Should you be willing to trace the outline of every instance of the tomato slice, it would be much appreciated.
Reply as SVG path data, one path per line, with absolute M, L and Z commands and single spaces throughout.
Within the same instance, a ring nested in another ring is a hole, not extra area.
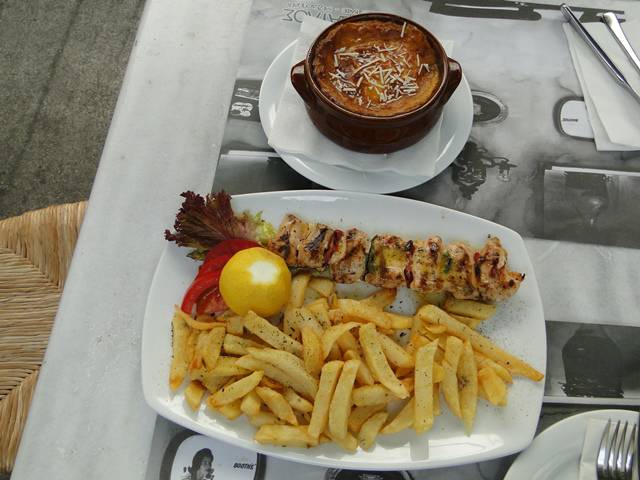
M 211 314 L 223 311 L 228 308 L 223 299 L 217 286 L 206 292 L 197 300 L 196 311 L 198 315 L 205 314 Z
M 210 249 L 205 259 L 204 263 L 213 258 L 223 255 L 227 255 L 231 256 L 241 250 L 254 247 L 260 246 L 259 244 L 251 240 L 239 239 L 228 239 L 219 243 Z
M 184 312 L 190 315 L 192 314 L 193 307 L 202 295 L 214 287 L 217 288 L 221 272 L 221 270 L 217 270 L 201 275 L 197 276 L 188 289 L 184 296 L 181 308 Z
M 205 274 L 216 271 L 221 271 L 230 258 L 234 255 L 232 254 L 223 254 L 216 257 L 205 259 L 204 263 L 200 266 L 198 272 L 197 276 L 199 277 Z
M 183 311 L 191 315 L 194 305 L 198 314 L 205 313 L 214 313 L 228 309 L 218 290 L 218 283 L 222 269 L 231 257 L 238 251 L 259 246 L 259 244 L 253 241 L 242 239 L 229 239 L 221 242 L 215 246 L 208 252 L 202 265 L 200 266 L 196 277 L 185 294 L 181 307 Z

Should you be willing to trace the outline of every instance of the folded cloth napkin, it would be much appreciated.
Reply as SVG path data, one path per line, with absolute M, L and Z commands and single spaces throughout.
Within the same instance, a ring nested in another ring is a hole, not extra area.
M 293 87 L 289 78 L 287 78 L 277 109 L 276 117 L 268 142 L 278 153 L 290 153 L 303 157 L 305 160 L 338 166 L 358 171 L 377 172 L 394 172 L 401 175 L 433 176 L 440 147 L 440 130 L 442 117 L 423 140 L 412 146 L 397 152 L 376 155 L 359 153 L 338 146 L 319 132 L 308 117 L 303 101 Z M 308 16 L 303 20 L 291 64 L 292 66 L 304 58 L 310 46 L 321 31 L 331 23 Z M 449 54 L 451 44 L 442 44 Z
M 582 90 L 594 135 L 597 151 L 615 151 L 640 150 L 640 103 L 615 81 L 588 46 L 569 24 L 565 23 L 563 27 L 567 38 L 572 59 Z M 585 23 L 584 26 L 624 75 L 633 88 L 640 93 L 640 74 L 634 68 L 632 64 L 605 25 L 598 23 Z M 623 28 L 631 44 L 637 52 L 640 52 L 640 21 L 634 20 L 623 23 Z

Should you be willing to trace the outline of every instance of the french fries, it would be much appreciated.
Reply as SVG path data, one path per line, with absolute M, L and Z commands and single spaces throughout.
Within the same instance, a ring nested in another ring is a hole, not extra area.
M 256 347 L 260 349 L 261 345 L 249 339 L 228 333 L 224 336 L 223 347 L 224 352 L 230 355 L 245 355 L 248 353 L 247 348 L 250 347 Z
M 173 334 L 172 338 L 173 356 L 171 365 L 169 383 L 171 390 L 176 390 L 183 382 L 187 372 L 187 368 L 190 360 L 187 354 L 187 345 L 191 332 L 183 317 L 177 313 L 175 313 L 172 320 Z
M 398 413 L 395 418 L 384 427 L 381 431 L 382 434 L 393 434 L 412 427 L 414 422 L 415 408 L 415 398 L 411 398 Z
M 290 297 L 280 326 L 250 311 L 242 317 L 228 312 L 218 316 L 206 315 L 193 318 L 177 308 L 172 319 L 172 357 L 168 386 L 175 391 L 187 380 L 184 396 L 187 407 L 197 413 L 202 403 L 231 421 L 244 414 L 256 429 L 255 440 L 261 443 L 302 448 L 312 447 L 330 441 L 350 452 L 373 448 L 378 435 L 390 435 L 412 428 L 419 434 L 431 429 L 441 410 L 441 395 L 452 413 L 460 419 L 465 431 L 470 435 L 476 418 L 478 397 L 496 406 L 506 406 L 508 385 L 514 382 L 513 375 L 519 375 L 538 381 L 543 375 L 522 360 L 502 350 L 474 329 L 494 313 L 496 306 L 474 301 L 443 298 L 441 309 L 434 305 L 423 305 L 412 317 L 384 311 L 395 301 L 396 289 L 382 289 L 361 300 L 339 298 L 332 280 L 303 273 L 293 277 Z M 396 330 L 408 330 L 410 334 L 406 346 Z
M 216 327 L 225 327 L 225 323 L 212 321 L 203 321 L 198 319 L 194 319 L 191 315 L 181 310 L 181 308 L 177 305 L 174 306 L 175 315 L 181 317 L 190 328 L 196 330 L 209 330 Z
M 355 322 L 349 322 L 332 326 L 325 331 L 322 337 L 322 346 L 323 358 L 327 358 L 334 344 L 343 334 L 356 327 L 358 327 L 362 324 Z
M 351 350 L 359 354 L 360 348 L 358 341 L 350 331 L 346 331 L 337 339 L 337 343 L 341 351 L 344 352 Z
M 376 404 L 378 405 L 363 406 L 357 407 L 352 410 L 349 416 L 348 423 L 348 428 L 352 433 L 357 434 L 360 430 L 365 421 L 370 418 L 373 414 L 386 409 L 386 404 Z
M 360 366 L 356 375 L 356 381 L 361 385 L 373 385 L 375 382 L 375 380 L 366 362 L 362 361 L 361 357 L 356 351 L 352 350 L 347 350 L 343 355 L 345 360 L 352 360 L 356 359 L 361 361 Z
M 370 296 L 361 301 L 363 303 L 382 310 L 390 306 L 394 301 L 397 293 L 396 289 L 382 289 L 377 291 Z
M 478 318 L 469 317 L 455 314 L 450 312 L 446 312 L 452 317 L 471 328 L 476 330 L 483 320 Z M 443 327 L 442 330 L 446 332 L 446 327 L 443 325 L 438 325 L 431 328 L 439 327 Z
M 244 327 L 268 344 L 276 348 L 295 354 L 300 354 L 302 351 L 302 346 L 299 342 L 285 334 L 280 329 L 273 325 L 267 320 L 259 316 L 250 310 L 244 317 Z
M 487 367 L 483 367 L 477 372 L 478 379 L 487 400 L 492 404 L 498 406 L 504 406 L 507 402 L 507 392 L 506 385 L 493 369 Z
M 243 397 L 252 391 L 259 383 L 264 373 L 261 371 L 256 371 L 251 374 L 221 389 L 212 396 L 211 401 L 211 405 L 215 408 L 231 403 Z
M 325 433 L 331 440 L 337 444 L 342 448 L 347 451 L 352 453 L 356 451 L 358 446 L 358 440 L 352 435 L 348 431 L 344 438 L 338 438 L 334 436 L 327 430 Z
M 260 413 L 262 403 L 260 398 L 254 390 L 244 396 L 240 405 L 241 411 L 250 417 L 257 415 Z
M 304 365 L 308 373 L 317 378 L 321 370 L 325 356 L 324 357 L 321 341 L 315 331 L 310 326 L 305 326 L 302 330 L 303 354 Z
M 209 397 L 207 401 L 209 407 L 219 412 L 229 420 L 234 420 L 242 415 L 242 411 L 240 407 L 241 403 L 240 398 L 235 401 L 221 406 L 217 408 L 213 406 L 211 402 L 213 397 Z
M 259 443 L 268 444 L 290 447 L 304 448 L 317 445 L 318 440 L 310 436 L 307 431 L 306 427 L 283 425 L 262 425 L 257 432 L 254 437 Z
M 324 330 L 311 311 L 304 307 L 300 307 L 298 308 L 289 308 L 287 311 L 287 317 L 288 327 L 290 331 L 290 335 L 296 339 L 300 339 L 301 330 L 306 326 L 312 328 L 317 335 L 321 336 Z
M 331 296 L 334 290 L 334 283 L 331 279 L 327 278 L 318 277 L 314 277 L 308 282 L 308 287 L 314 290 L 318 293 L 325 298 Z
M 408 397 L 408 393 L 404 385 L 400 382 L 391 369 L 383 352 L 378 334 L 373 323 L 368 323 L 360 326 L 360 342 L 365 355 L 366 360 L 375 378 L 397 396 L 402 399 Z
M 386 335 L 379 333 L 378 334 L 379 341 L 384 353 L 390 364 L 396 367 L 410 368 L 414 366 L 414 359 L 408 352 L 392 339 Z
M 296 275 L 292 279 L 290 296 L 289 305 L 294 308 L 298 308 L 302 306 L 304 302 L 306 290 L 312 276 L 308 273 L 301 273 Z
M 373 444 L 378 434 L 386 421 L 389 413 L 385 411 L 381 411 L 376 413 L 364 422 L 358 434 L 358 442 L 361 447 L 366 450 L 369 450 Z
M 256 371 L 260 370 L 264 371 L 265 375 L 262 380 L 261 383 L 272 388 L 276 388 L 276 385 L 287 386 L 311 398 L 312 396 L 311 390 L 307 390 L 307 385 L 297 382 L 282 370 L 271 364 L 257 359 L 249 355 L 245 355 L 237 360 L 237 365 L 252 371 Z
M 185 399 L 187 403 L 193 411 L 197 411 L 199 407 L 204 394 L 206 391 L 206 387 L 203 386 L 199 381 L 195 380 L 190 382 L 188 386 L 185 389 Z
M 318 323 L 325 330 L 331 326 L 331 321 L 329 317 L 329 306 L 328 302 L 326 298 L 320 298 L 306 305 L 307 308 L 315 318 Z
M 380 327 L 386 329 L 391 329 L 391 320 L 386 313 L 374 306 L 369 305 L 363 302 L 359 302 L 355 300 L 347 299 L 338 299 L 338 305 L 340 310 L 346 319 L 350 320 L 352 319 L 361 322 L 371 322 Z
M 249 415 L 248 417 L 250 422 L 253 427 L 259 428 L 264 425 L 273 425 L 280 424 L 284 423 L 273 414 L 273 413 L 265 411 L 260 411 L 254 415 Z
M 313 404 L 299 395 L 291 388 L 287 388 L 284 393 L 284 397 L 291 406 L 294 409 L 300 412 L 307 413 L 312 412 L 313 408 Z
M 276 366 L 284 372 L 291 380 L 291 387 L 309 398 L 313 398 L 317 391 L 318 381 L 313 377 L 304 369 L 304 365 L 299 358 L 287 352 L 273 349 L 265 349 L 249 348 L 249 354 L 259 360 Z
M 235 335 L 242 336 L 244 329 L 244 321 L 242 316 L 234 315 L 226 319 L 226 329 L 228 333 Z
M 329 410 L 329 421 L 328 426 L 331 437 L 341 439 L 345 438 L 348 432 L 348 419 L 351 407 L 351 395 L 357 371 L 359 367 L 360 361 L 356 360 L 348 360 L 344 365 L 336 386 Z
M 291 406 L 287 401 L 284 396 L 275 390 L 267 387 L 259 387 L 259 386 L 254 389 L 261 399 L 277 417 L 293 425 L 298 425 L 297 418 Z
M 451 336 L 446 339 L 446 345 L 443 363 L 444 375 L 442 382 L 442 386 L 444 397 L 450 409 L 457 417 L 461 418 L 458 384 L 458 379 L 457 374 L 459 361 L 462 354 L 464 344 L 458 337 Z
M 320 377 L 319 385 L 316 396 L 308 429 L 309 434 L 316 439 L 324 431 L 327 426 L 330 404 L 333 397 L 337 382 L 342 370 L 343 362 L 339 361 L 332 361 L 323 365 Z
M 396 396 L 389 390 L 381 384 L 375 384 L 373 385 L 367 385 L 353 389 L 352 396 L 353 403 L 357 406 L 369 406 L 381 404 L 386 404 L 394 400 L 398 400 L 398 397 Z
M 391 322 L 391 328 L 395 330 L 405 329 L 409 329 L 412 327 L 414 320 L 414 316 L 408 316 L 391 313 L 387 312 L 387 316 Z
M 248 370 L 242 367 L 237 364 L 237 358 L 228 356 L 219 356 L 213 369 L 208 370 L 212 376 L 216 376 L 220 377 L 242 375 L 248 374 L 250 372 Z
M 474 349 L 503 366 L 512 373 L 524 376 L 535 381 L 540 381 L 545 376 L 530 365 L 519 358 L 504 351 L 494 344 L 488 339 L 472 329 L 448 315 L 446 312 L 432 305 L 425 305 L 417 312 L 417 316 L 431 323 L 446 325 L 448 332 L 462 339 L 470 341 Z
M 434 419 L 433 406 L 433 366 L 435 353 L 438 347 L 435 341 L 422 346 L 416 351 L 415 368 L 415 377 L 414 396 L 415 400 L 414 407 L 414 416 L 413 427 L 418 434 L 428 430 L 432 427 Z
M 513 378 L 511 374 L 507 369 L 481 354 L 474 352 L 478 369 L 487 366 L 493 369 L 503 381 L 510 384 L 513 383 Z
M 449 296 L 445 300 L 443 304 L 443 309 L 447 312 L 466 317 L 475 318 L 480 320 L 484 320 L 492 316 L 496 310 L 496 306 L 493 304 L 486 304 L 481 302 L 470 300 L 460 300 Z
M 458 375 L 460 387 L 459 398 L 459 405 L 462 419 L 465 425 L 466 433 L 471 434 L 473 423 L 475 418 L 478 394 L 478 386 L 477 367 L 475 361 L 475 357 L 470 342 L 466 340 L 458 367 Z

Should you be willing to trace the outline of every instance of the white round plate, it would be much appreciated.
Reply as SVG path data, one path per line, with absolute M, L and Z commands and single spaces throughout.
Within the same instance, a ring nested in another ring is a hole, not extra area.
M 463 74 L 462 81 L 444 108 L 440 139 L 440 150 L 436 164 L 434 176 L 408 176 L 390 172 L 363 172 L 309 160 L 303 156 L 278 152 L 284 161 L 298 173 L 319 184 L 332 189 L 376 193 L 391 193 L 408 189 L 421 184 L 435 177 L 453 162 L 464 146 L 470 134 L 473 117 L 473 102 L 468 82 Z M 259 108 L 261 124 L 268 138 L 275 121 L 278 103 L 285 83 L 290 81 L 291 60 L 296 42 L 295 40 L 276 57 L 266 72 L 260 91 Z
M 366 470 L 407 470 L 442 467 L 476 462 L 512 454 L 525 448 L 534 436 L 542 403 L 544 383 L 515 377 L 509 389 L 508 405 L 501 408 L 493 407 L 483 400 L 479 402 L 472 433 L 467 435 L 461 422 L 444 407 L 428 434 L 418 435 L 411 429 L 392 435 L 381 435 L 371 449 L 348 453 L 329 442 L 310 449 L 287 448 L 256 443 L 253 438 L 256 430 L 242 417 L 232 422 L 214 413 L 203 404 L 196 413 L 186 404 L 183 388 L 170 392 L 168 381 L 171 359 L 171 320 L 174 308 L 195 275 L 198 263 L 186 257 L 187 250 L 168 243 L 159 262 L 149 291 L 142 338 L 142 384 L 146 400 L 159 414 L 189 429 L 247 449 L 288 460 L 327 467 Z M 544 373 L 546 365 L 546 337 L 543 310 L 534 271 L 523 240 L 518 233 L 489 221 L 427 203 L 389 196 L 326 190 L 308 190 L 235 195 L 231 201 L 235 211 L 262 212 L 263 218 L 277 226 L 288 212 L 296 214 L 306 221 L 320 222 L 336 228 L 358 227 L 371 236 L 379 232 L 392 233 L 408 238 L 424 238 L 437 232 L 446 241 L 462 239 L 474 245 L 482 245 L 489 234 L 497 235 L 508 252 L 510 267 L 527 275 L 516 295 L 500 304 L 489 324 L 483 326 L 483 333 L 498 345 L 525 360 Z M 414 314 L 415 306 L 402 287 L 394 311 L 403 314 Z M 341 288 L 358 288 L 358 284 Z
M 539 480 L 577 480 L 579 473 L 580 461 L 588 418 L 619 420 L 633 422 L 638 422 L 638 413 L 627 410 L 612 410 L 597 410 L 586 412 L 569 417 L 549 427 L 534 439 L 530 446 L 519 455 L 507 473 L 504 480 L 534 479 Z

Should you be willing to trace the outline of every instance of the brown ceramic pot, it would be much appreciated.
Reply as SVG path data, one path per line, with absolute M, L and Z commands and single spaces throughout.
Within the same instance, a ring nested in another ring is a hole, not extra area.
M 432 129 L 442 113 L 443 108 L 461 81 L 462 71 L 460 64 L 447 56 L 446 52 L 436 37 L 423 27 L 412 21 L 396 15 L 381 13 L 367 13 L 346 18 L 331 25 L 321 33 L 311 46 L 305 59 L 291 68 L 291 80 L 294 87 L 305 102 L 306 109 L 313 123 L 323 134 L 336 143 L 348 149 L 366 153 L 388 153 L 402 149 L 416 143 Z M 359 22 L 368 20 L 380 20 L 411 24 L 423 32 L 436 52 L 438 65 L 442 73 L 440 85 L 427 102 L 412 110 L 391 116 L 369 116 L 352 112 L 338 105 L 322 92 L 312 74 L 312 67 L 317 43 L 332 29 L 341 24 L 348 22 Z

